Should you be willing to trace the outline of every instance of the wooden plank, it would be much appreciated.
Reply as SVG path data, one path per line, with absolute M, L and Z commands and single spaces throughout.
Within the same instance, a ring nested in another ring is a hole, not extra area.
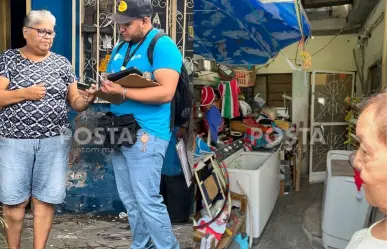
M 3 51 L 7 49 L 11 48 L 11 15 L 9 10 L 10 8 L 10 1 L 6 0 L 0 0 L 0 51 Z
M 270 84 L 287 84 L 285 83 L 291 84 L 292 80 L 292 74 L 275 74 L 271 75 L 268 75 L 268 80 L 266 81 Z
M 256 78 L 256 84 L 261 85 L 261 84 L 266 85 L 267 81 L 267 76 L 265 75 L 257 75 Z
M 242 213 L 242 214 L 246 214 L 247 212 L 247 197 L 244 195 L 240 194 L 230 191 L 231 198 L 232 200 L 236 200 L 240 202 L 241 206 L 240 205 L 240 209 Z
M 285 92 L 290 92 L 288 93 L 292 92 L 292 84 L 270 84 L 269 82 L 268 87 L 269 88 L 268 92 L 279 92 L 277 93 L 282 92 L 282 93 Z
M 297 169 L 297 158 L 295 154 L 292 159 L 293 161 L 292 173 L 293 179 L 293 187 L 296 188 L 296 184 L 297 180 L 296 181 Z
M 268 105 L 271 107 L 284 107 L 284 102 L 282 101 L 268 101 Z
M 258 93 L 260 93 L 260 97 L 262 97 L 262 98 L 266 96 L 267 88 L 266 90 L 266 85 L 255 85 L 254 90 L 255 96 Z
M 241 228 L 245 223 L 246 218 L 244 217 L 240 218 L 238 218 L 236 223 L 232 225 L 231 229 L 230 230 L 232 231 L 232 235 L 230 236 L 225 233 L 222 238 L 219 242 L 216 248 L 217 249 L 223 249 L 228 248 L 235 236 L 239 232 Z
M 273 93 L 269 92 L 268 94 L 269 98 L 268 97 L 269 101 L 282 101 L 283 103 L 284 98 L 282 96 L 284 93 Z M 291 94 L 289 93 L 285 93 L 288 96 L 292 96 L 288 94 Z
M 26 0 L 26 14 L 28 14 L 32 9 L 31 5 L 32 6 L 31 0 Z

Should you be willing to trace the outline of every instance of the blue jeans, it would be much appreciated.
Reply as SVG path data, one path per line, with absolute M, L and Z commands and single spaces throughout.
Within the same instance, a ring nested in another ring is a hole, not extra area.
M 143 145 L 140 139 L 144 132 L 142 129 L 137 132 L 137 142 L 131 147 L 123 147 L 118 151 L 112 153 L 112 160 L 119 196 L 127 210 L 129 223 L 131 228 L 133 238 L 132 249 L 156 248 L 159 249 L 178 249 L 179 245 L 173 233 L 171 222 L 166 207 L 163 203 L 163 199 L 160 193 L 161 170 L 166 150 L 168 145 L 168 141 L 160 139 L 149 134 L 145 153 L 143 150 Z
M 55 137 L 40 139 L 15 139 L 0 137 L 0 201 L 5 204 L 10 205 L 15 205 L 20 204 L 27 200 L 32 196 L 37 199 L 43 202 L 53 204 L 62 204 L 66 195 L 66 177 L 71 141 L 60 136 Z

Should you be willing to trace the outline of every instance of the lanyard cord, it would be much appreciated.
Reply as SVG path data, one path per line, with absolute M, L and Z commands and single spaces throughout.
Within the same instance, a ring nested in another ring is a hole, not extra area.
M 132 58 L 137 51 L 146 39 L 148 35 L 153 29 L 154 28 L 150 29 L 142 39 L 134 51 L 131 54 L 130 52 L 132 48 L 133 44 L 130 40 L 129 44 L 128 49 L 127 49 L 124 61 L 123 60 L 122 68 L 126 66 L 131 58 Z

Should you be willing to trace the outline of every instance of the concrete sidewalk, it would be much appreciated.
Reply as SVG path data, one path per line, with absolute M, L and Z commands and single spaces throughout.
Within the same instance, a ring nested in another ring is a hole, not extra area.
M 121 249 L 129 249 L 132 239 L 130 230 L 127 222 L 127 218 L 121 219 L 119 217 L 107 216 L 69 215 L 56 216 L 54 223 L 46 249 L 47 248 L 74 249 L 104 249 L 108 248 Z M 180 244 L 180 249 L 186 249 L 193 248 L 192 237 L 192 224 L 186 224 L 182 225 L 174 225 L 173 228 L 176 236 Z M 32 249 L 33 236 L 32 225 L 33 223 L 31 214 L 26 214 L 25 225 L 22 241 L 21 249 Z M 8 248 L 4 242 L 0 242 L 0 248 Z

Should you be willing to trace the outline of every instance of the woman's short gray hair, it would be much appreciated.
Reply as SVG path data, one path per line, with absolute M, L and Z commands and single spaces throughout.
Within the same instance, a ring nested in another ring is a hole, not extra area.
M 50 11 L 46 10 L 31 10 L 27 15 L 24 20 L 23 26 L 26 27 L 31 27 L 44 21 L 51 21 L 54 26 L 55 26 L 56 22 L 56 19 L 54 15 L 52 15 Z

